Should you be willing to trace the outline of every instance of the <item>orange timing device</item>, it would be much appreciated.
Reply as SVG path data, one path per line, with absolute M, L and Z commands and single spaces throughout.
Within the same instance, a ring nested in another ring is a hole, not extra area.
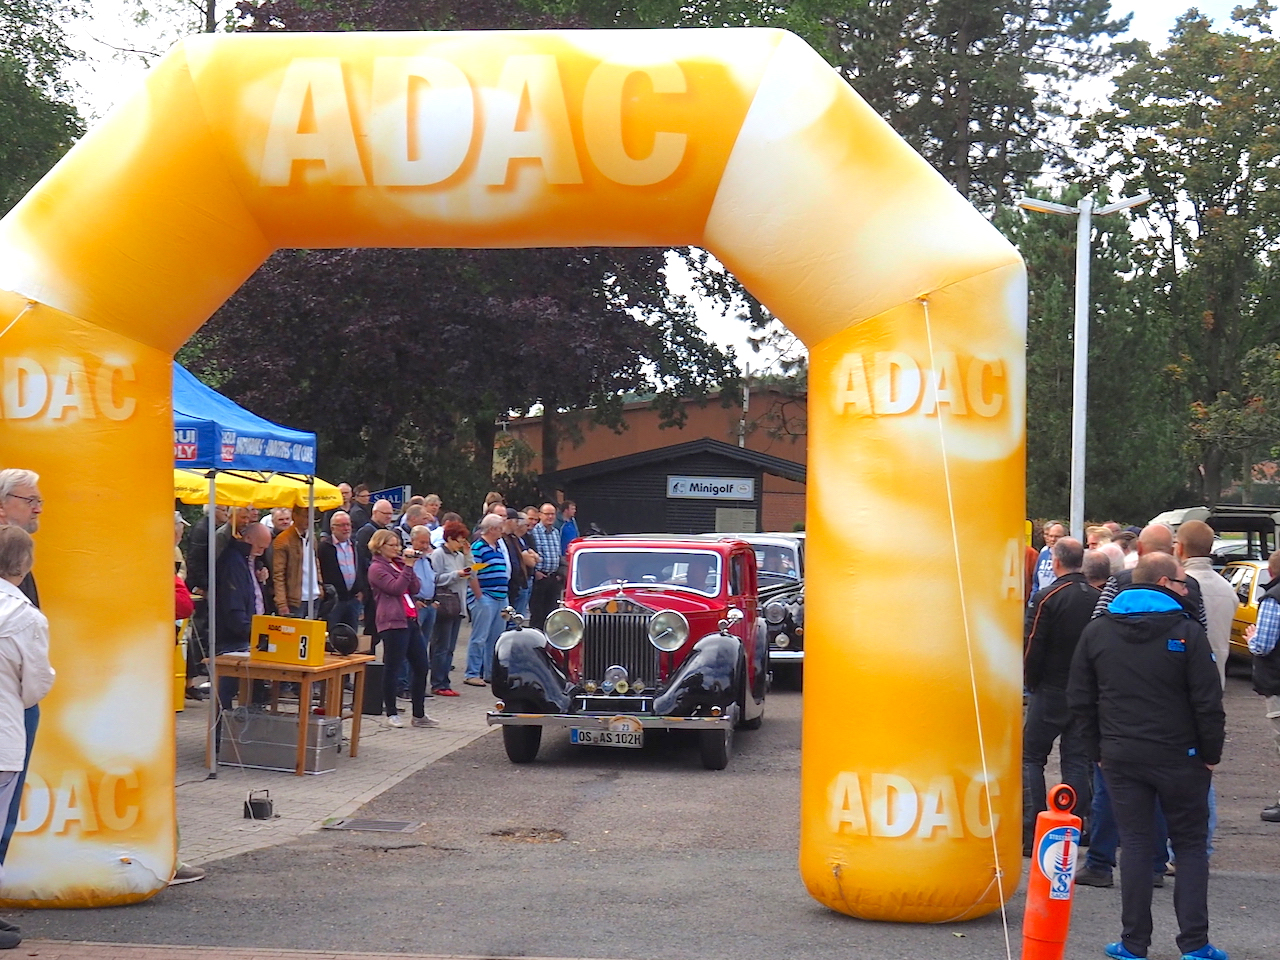
M 1071 787 L 1060 783 L 1050 790 L 1048 796 L 1049 809 L 1038 814 L 1024 916 L 1022 960 L 1062 960 L 1071 914 L 1074 875 L 1082 820 L 1070 812 L 1077 799 Z
M 250 654 L 250 660 L 275 662 L 283 664 L 317 666 L 323 665 L 325 658 L 326 624 L 322 621 L 262 615 L 255 615 L 252 620 Z

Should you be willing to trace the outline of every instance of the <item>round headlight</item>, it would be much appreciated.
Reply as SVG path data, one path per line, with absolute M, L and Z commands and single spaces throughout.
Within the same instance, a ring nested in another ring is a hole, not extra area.
M 782 623 L 785 619 L 787 612 L 787 605 L 777 599 L 765 604 L 764 613 L 765 618 L 769 623 L 776 624 Z
M 564 651 L 572 649 L 581 642 L 584 632 L 584 623 L 580 615 L 571 609 L 559 608 L 550 613 L 545 622 L 544 631 L 550 644 L 557 649 Z
M 662 652 L 672 652 L 680 648 L 689 637 L 689 624 L 685 617 L 677 611 L 664 611 L 654 615 L 650 620 L 648 626 L 648 635 L 651 643 Z

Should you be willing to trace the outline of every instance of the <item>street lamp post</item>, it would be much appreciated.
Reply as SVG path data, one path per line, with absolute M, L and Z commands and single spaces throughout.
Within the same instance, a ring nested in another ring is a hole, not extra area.
M 1145 192 L 1096 208 L 1093 197 L 1083 197 L 1075 207 L 1025 196 L 1018 201 L 1018 206 L 1029 211 L 1075 216 L 1077 220 L 1076 272 L 1074 306 L 1073 396 L 1071 438 L 1070 505 L 1070 534 L 1083 542 L 1085 465 L 1086 459 L 1089 304 L 1092 218 L 1112 213 L 1147 202 L 1151 194 Z

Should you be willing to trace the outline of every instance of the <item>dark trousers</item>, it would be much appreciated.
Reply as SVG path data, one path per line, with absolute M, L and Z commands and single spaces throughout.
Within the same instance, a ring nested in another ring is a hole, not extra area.
M 453 664 L 462 617 L 436 617 L 429 646 L 429 657 L 432 689 L 437 691 L 451 689 L 450 674 Z
M 1092 808 L 1089 823 L 1091 840 L 1086 859 L 1086 867 L 1111 874 L 1116 865 L 1117 850 L 1120 842 L 1119 831 L 1112 808 L 1110 794 L 1100 767 L 1094 763 Z M 1163 875 L 1167 872 L 1166 852 L 1167 826 L 1157 799 L 1155 818 L 1152 870 L 1154 875 Z
M 1092 776 L 1091 764 L 1083 741 L 1073 732 L 1065 689 L 1043 685 L 1029 695 L 1024 723 L 1023 740 L 1023 828 L 1024 848 L 1033 842 L 1037 814 L 1046 809 L 1046 788 L 1044 770 L 1055 740 L 1059 741 L 1060 762 L 1063 779 L 1075 792 L 1077 798 L 1073 812 L 1083 820 L 1087 819 L 1091 804 Z
M 1206 849 L 1208 830 L 1208 792 L 1212 773 L 1194 757 L 1175 764 L 1150 764 L 1104 760 L 1102 765 L 1119 831 L 1121 847 L 1122 942 L 1137 956 L 1145 956 L 1151 941 L 1152 925 L 1151 909 L 1152 895 L 1151 868 L 1156 841 L 1154 821 L 1157 798 L 1164 813 L 1178 867 L 1173 901 L 1179 927 L 1176 943 L 1184 954 L 1197 950 L 1208 943 L 1208 862 Z
M 401 668 L 407 659 L 411 670 L 411 680 L 410 695 L 413 717 L 425 717 L 424 701 L 428 668 L 423 644 L 410 642 L 410 631 L 407 627 L 380 631 L 378 638 L 383 646 L 383 689 L 384 711 L 387 716 L 399 715 L 396 700 Z
M 530 626 L 541 630 L 549 613 L 555 609 L 563 595 L 564 577 L 558 572 L 539 579 L 535 579 L 530 597 Z
M 4 863 L 12 837 L 19 819 L 24 785 L 28 770 L 40 718 L 39 704 L 24 710 L 24 720 L 26 743 L 23 769 L 20 774 L 7 812 L 2 835 L 0 835 L 0 864 Z
M 363 606 L 360 600 L 353 598 L 352 599 L 335 601 L 327 613 L 327 621 L 328 629 L 332 630 L 336 624 L 341 623 L 348 625 L 359 633 L 359 621 Z

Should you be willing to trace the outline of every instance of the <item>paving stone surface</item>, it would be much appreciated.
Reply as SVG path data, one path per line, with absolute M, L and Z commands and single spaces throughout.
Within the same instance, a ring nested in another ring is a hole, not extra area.
M 412 728 L 408 701 L 399 704 L 405 728 L 388 728 L 377 716 L 363 716 L 357 757 L 347 756 L 352 720 L 343 720 L 344 744 L 334 772 L 298 777 L 294 773 L 220 766 L 216 779 L 210 779 L 205 757 L 208 703 L 188 701 L 184 710 L 176 714 L 177 746 L 176 792 L 180 835 L 180 858 L 190 864 L 200 865 L 278 844 L 319 828 L 328 820 L 349 815 L 407 777 L 491 731 L 483 718 L 493 702 L 487 687 L 472 687 L 461 684 L 468 632 L 465 626 L 457 646 L 456 698 L 435 697 L 426 701 L 426 713 L 440 721 L 438 728 Z M 244 819 L 244 802 L 250 790 L 269 790 L 276 818 L 265 821 Z

